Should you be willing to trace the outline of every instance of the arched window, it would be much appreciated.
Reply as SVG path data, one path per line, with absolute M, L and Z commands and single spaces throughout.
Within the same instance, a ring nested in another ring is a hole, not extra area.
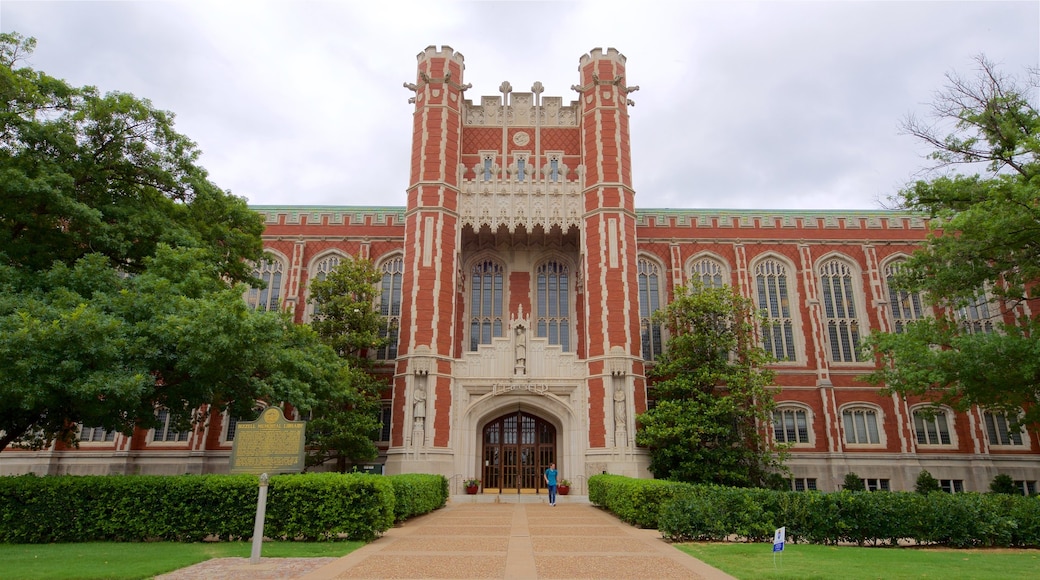
M 642 354 L 644 360 L 651 361 L 663 352 L 662 335 L 661 325 L 652 321 L 652 316 L 660 307 L 659 267 L 654 262 L 641 258 L 638 262 L 638 284 L 641 334 Z
M 964 330 L 969 334 L 990 333 L 994 331 L 993 318 L 999 315 L 999 310 L 994 303 L 993 297 L 987 290 L 983 289 L 976 294 L 973 301 L 957 309 L 956 314 Z
M 699 280 L 706 288 L 719 288 L 726 284 L 725 277 L 725 268 L 715 260 L 710 258 L 702 258 L 695 261 L 691 266 L 689 276 L 690 280 Z
M 470 311 L 471 315 L 470 346 L 470 351 L 476 351 L 479 344 L 490 344 L 493 337 L 501 337 L 503 333 L 504 270 L 501 265 L 491 260 L 482 260 L 474 265 L 471 271 L 471 288 Z
M 271 260 L 264 260 L 255 265 L 252 276 L 263 281 L 266 287 L 262 289 L 254 288 L 249 289 L 246 297 L 247 303 L 251 309 L 265 311 L 278 310 L 282 288 L 283 268 L 283 263 L 276 259 Z
M 854 362 L 859 360 L 860 326 L 856 311 L 855 286 L 852 270 L 846 263 L 838 259 L 830 259 L 821 264 L 819 268 L 821 291 L 828 340 L 830 345 L 830 354 L 832 362 Z
M 877 410 L 869 407 L 854 407 L 845 409 L 842 411 L 846 443 L 854 445 L 861 444 L 881 444 Z
M 1022 430 L 1020 425 L 1015 428 L 1012 427 L 1014 420 L 1010 419 L 1006 413 L 1002 412 L 998 412 L 984 411 L 984 419 L 988 438 L 991 445 L 1004 446 L 1020 446 L 1024 445 Z
M 387 343 L 376 352 L 377 359 L 391 360 L 397 358 L 401 307 L 403 275 L 403 258 L 398 256 L 385 261 L 381 266 L 382 276 L 380 298 L 380 313 L 385 319 L 380 330 L 380 337 L 387 339 Z
M 925 317 L 923 300 L 918 292 L 911 292 L 904 290 L 899 290 L 895 287 L 894 279 L 902 262 L 894 262 L 885 266 L 884 273 L 889 295 L 889 300 L 894 332 L 899 333 L 904 332 L 908 323 Z
M 913 414 L 914 428 L 918 445 L 948 445 L 952 443 L 950 427 L 946 411 L 939 409 L 914 409 Z
M 778 443 L 805 444 L 810 443 L 810 428 L 808 412 L 804 408 L 792 406 L 776 408 L 773 412 L 774 439 Z
M 793 329 L 793 323 L 788 292 L 788 284 L 785 264 L 774 259 L 767 259 L 757 264 L 755 269 L 758 303 L 759 309 L 766 315 L 762 323 L 762 347 L 778 360 L 787 360 L 792 361 L 796 359 Z
M 566 265 L 556 261 L 549 261 L 538 267 L 536 275 L 537 293 L 536 331 L 538 337 L 547 337 L 550 344 L 561 346 L 564 352 L 569 351 L 570 332 L 569 305 L 569 269 Z
M 311 280 L 324 281 L 332 271 L 338 267 L 341 261 L 341 256 L 333 254 L 320 259 L 313 265 L 311 273 Z M 319 315 L 319 305 L 316 303 L 311 303 L 311 317 Z

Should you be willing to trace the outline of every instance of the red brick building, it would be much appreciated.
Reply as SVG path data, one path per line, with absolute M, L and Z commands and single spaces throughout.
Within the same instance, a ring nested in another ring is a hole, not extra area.
M 414 96 L 411 172 L 403 207 L 255 207 L 266 219 L 265 244 L 272 258 L 257 268 L 270 287 L 246 296 L 258 308 L 289 308 L 299 323 L 309 321 L 308 283 L 355 255 L 373 260 L 383 273 L 380 305 L 395 343 L 376 354 L 392 383 L 385 402 L 381 460 L 387 472 L 435 472 L 454 478 L 482 478 L 485 492 L 533 492 L 542 487 L 541 473 L 550 461 L 582 492 L 587 476 L 605 471 L 649 478 L 647 453 L 635 445 L 636 416 L 647 408 L 647 370 L 668 337 L 650 322 L 650 313 L 668 303 L 677 287 L 693 279 L 734 286 L 768 314 L 761 330 L 763 343 L 777 358 L 778 408 L 769 434 L 792 447 L 789 463 L 797 489 L 836 490 L 851 470 L 876 489 L 911 490 L 920 471 L 927 468 L 949 491 L 984 490 L 997 473 L 1008 473 L 1028 492 L 1040 481 L 1040 441 L 1035 433 L 1008 432 L 1006 417 L 984 411 L 921 413 L 924 404 L 882 394 L 856 378 L 872 370 L 872 362 L 858 358 L 856 346 L 870 331 L 892 331 L 930 313 L 919 297 L 893 291 L 888 278 L 927 234 L 920 216 L 884 211 L 675 210 L 637 208 L 629 150 L 629 86 L 625 57 L 613 49 L 596 49 L 580 58 L 576 101 L 544 96 L 540 82 L 524 93 L 503 82 L 498 96 L 467 100 L 463 56 L 448 47 L 430 47 L 419 54 Z M 150 432 L 99 443 L 86 442 L 80 451 L 49 450 L 48 471 L 181 472 L 222 471 L 230 448 L 227 421 L 217 415 L 179 442 Z M 982 329 L 991 317 L 981 305 L 962 314 Z

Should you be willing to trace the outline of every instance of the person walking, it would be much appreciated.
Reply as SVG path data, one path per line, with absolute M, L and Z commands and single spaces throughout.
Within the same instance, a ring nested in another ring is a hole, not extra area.
M 558 472 L 555 463 L 551 463 L 549 468 L 544 473 L 543 477 L 548 487 L 549 499 L 549 505 L 555 508 L 556 502 Z

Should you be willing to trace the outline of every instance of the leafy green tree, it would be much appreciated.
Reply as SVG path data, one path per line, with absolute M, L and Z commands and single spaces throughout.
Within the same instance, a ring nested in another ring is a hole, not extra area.
M 918 396 L 962 410 L 979 405 L 1016 416 L 1024 409 L 1024 423 L 1037 424 L 1040 414 L 1040 303 L 1040 131 L 1040 115 L 1034 105 L 1037 76 L 1027 88 L 1019 80 L 1003 75 L 983 57 L 978 57 L 978 76 L 966 79 L 950 74 L 946 88 L 936 96 L 933 120 L 907 119 L 904 130 L 933 147 L 931 158 L 947 171 L 933 179 L 918 181 L 900 192 L 895 200 L 899 207 L 928 215 L 932 231 L 924 245 L 900 268 L 896 284 L 903 290 L 922 292 L 937 309 L 936 317 L 911 323 L 904 333 L 873 333 L 866 344 L 882 365 L 865 379 L 906 396 Z M 955 311 L 974 305 L 987 292 L 993 299 L 988 305 L 993 332 L 981 332 L 967 325 Z M 957 165 L 969 170 L 969 175 L 952 171 Z
M 1016 495 L 1021 494 L 1021 491 L 1014 481 L 1012 477 L 1006 474 L 998 474 L 993 480 L 990 485 L 990 492 L 995 494 Z
M 305 411 L 328 397 L 350 391 L 349 368 L 309 327 L 295 325 L 283 314 L 250 311 L 242 297 L 252 273 L 249 263 L 262 257 L 262 219 L 239 198 L 217 188 L 196 163 L 199 154 L 193 143 L 173 129 L 172 114 L 154 109 L 149 102 L 120 92 L 101 95 L 92 87 L 79 88 L 19 64 L 35 47 L 35 40 L 9 33 L 0 34 L 0 252 L 0 451 L 15 442 L 41 446 L 57 438 L 74 443 L 78 423 L 129 433 L 136 427 L 156 427 L 156 407 L 166 407 L 174 425 L 181 429 L 200 419 L 198 411 L 205 404 L 230 409 L 236 416 L 252 416 L 256 400 L 286 401 Z
M 855 472 L 846 473 L 842 487 L 842 489 L 849 491 L 864 491 L 866 490 L 864 482 Z
M 922 470 L 916 480 L 915 487 L 915 491 L 920 494 L 928 494 L 928 493 L 941 491 L 941 487 L 939 481 L 932 476 L 927 470 Z
M 657 315 L 659 321 L 667 326 L 670 336 L 664 353 L 650 372 L 656 405 L 638 417 L 637 442 L 650 450 L 650 469 L 656 477 L 689 482 L 701 482 L 740 486 L 760 486 L 772 482 L 782 465 L 782 455 L 771 449 L 761 426 L 770 423 L 773 398 L 767 387 L 773 383 L 774 373 L 765 366 L 772 360 L 758 344 L 755 333 L 755 307 L 751 301 L 738 295 L 730 287 L 710 288 L 697 283 L 689 288 L 677 288 L 675 299 Z
M 310 300 L 316 312 L 310 327 L 349 365 L 350 390 L 333 393 L 319 399 L 308 425 L 308 438 L 311 450 L 308 460 L 313 466 L 336 458 L 338 470 L 345 470 L 348 462 L 356 462 L 374 458 L 377 454 L 371 435 L 379 429 L 380 393 L 387 388 L 386 382 L 373 373 L 373 360 L 368 355 L 386 343 L 379 333 L 384 321 L 376 309 L 377 288 L 381 275 L 370 260 L 358 258 L 344 260 L 322 280 L 313 280 L 310 287 Z

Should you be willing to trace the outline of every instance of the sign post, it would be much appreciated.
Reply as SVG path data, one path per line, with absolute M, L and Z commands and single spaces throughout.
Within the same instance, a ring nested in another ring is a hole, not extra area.
M 230 473 L 259 473 L 259 490 L 250 563 L 259 564 L 262 544 L 268 487 L 269 473 L 295 473 L 303 470 L 305 463 L 305 421 L 288 421 L 279 407 L 270 407 L 264 411 L 256 421 L 238 423 L 232 451 Z
M 780 553 L 781 557 L 781 568 L 782 566 L 782 553 L 784 549 L 786 534 L 786 527 L 781 527 L 775 530 L 773 544 L 773 550 L 774 568 L 776 569 L 777 565 L 776 558 L 777 553 Z

